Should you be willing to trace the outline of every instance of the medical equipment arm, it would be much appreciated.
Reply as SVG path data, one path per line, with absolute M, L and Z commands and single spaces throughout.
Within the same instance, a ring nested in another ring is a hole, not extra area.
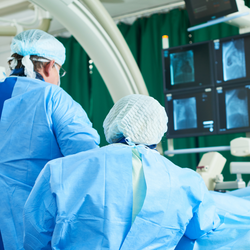
M 220 190 L 237 189 L 245 188 L 246 187 L 246 183 L 244 182 L 242 178 L 242 174 L 249 174 L 250 172 L 250 163 L 248 162 L 231 162 L 230 165 L 230 173 L 232 174 L 236 174 L 237 178 L 235 181 L 223 181 L 223 177 L 222 175 L 218 175 L 216 179 L 215 191 L 216 190 Z M 230 150 L 232 155 L 239 157 L 243 157 L 250 156 L 250 139 L 241 137 L 239 138 L 233 139 L 230 143 Z
M 226 162 L 226 158 L 223 157 L 220 153 L 216 152 L 210 152 L 203 155 L 197 167 L 196 172 L 200 174 L 204 181 L 209 191 L 210 190 L 214 190 L 215 186 L 215 184 L 216 176 L 221 174 L 222 171 Z
M 48 163 L 40 174 L 36 181 L 35 185 L 30 194 L 26 202 L 24 209 L 24 249 L 28 250 L 41 249 L 51 249 L 51 240 L 55 225 L 56 212 L 57 212 L 55 196 L 51 193 L 49 181 L 50 175 L 50 167 Z
M 54 128 L 54 132 L 56 136 L 61 152 L 65 156 L 77 153 L 95 148 L 97 148 L 100 142 L 99 136 L 96 130 L 92 128 L 92 125 L 86 113 L 79 104 L 74 101 L 66 92 L 61 89 L 60 88 L 52 98 L 52 119 Z

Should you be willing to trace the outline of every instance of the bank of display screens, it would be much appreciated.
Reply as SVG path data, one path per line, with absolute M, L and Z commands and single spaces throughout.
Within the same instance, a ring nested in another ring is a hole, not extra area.
M 198 24 L 218 18 L 238 11 L 236 3 L 236 0 L 185 0 L 186 6 L 186 7 L 191 25 L 194 25 Z
M 244 82 L 250 81 L 250 36 L 248 33 L 247 35 L 243 35 L 214 41 L 215 65 L 215 81 L 217 85 Z
M 164 83 L 165 83 L 164 87 L 166 91 L 173 90 L 194 87 L 199 87 L 208 86 L 212 84 L 213 80 L 213 74 L 212 67 L 213 57 L 212 48 L 213 44 L 210 40 L 208 42 L 182 46 L 163 50 L 163 57 Z
M 169 118 L 168 127 L 167 138 L 172 138 L 196 136 L 242 132 L 246 132 L 250 131 L 250 33 L 246 34 L 200 43 L 166 49 L 162 51 L 164 87 L 165 103 L 165 107 Z
M 188 136 L 209 135 L 215 133 L 215 120 L 216 118 L 214 102 L 214 92 L 210 89 L 201 89 L 203 90 L 198 90 L 187 93 L 180 93 L 166 94 L 166 110 L 169 118 L 168 127 L 167 138 L 175 138 Z
M 249 84 L 242 84 L 237 86 L 232 86 L 220 87 L 216 88 L 216 93 L 218 104 L 218 133 L 222 134 L 223 133 L 235 132 L 250 131 L 250 119 L 249 121 L 250 113 L 250 81 Z

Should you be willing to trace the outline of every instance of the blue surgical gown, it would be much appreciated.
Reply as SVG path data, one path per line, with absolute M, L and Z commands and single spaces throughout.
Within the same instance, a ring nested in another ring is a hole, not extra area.
M 250 202 L 247 197 L 250 197 L 250 188 L 245 188 L 229 193 L 223 193 L 215 192 L 211 191 L 210 193 L 216 205 L 216 210 L 220 218 L 221 222 L 220 226 L 206 234 L 195 240 L 191 239 L 185 235 L 184 235 L 175 250 L 209 250 L 213 249 L 220 250 L 246 250 L 250 249 Z
M 93 128 L 84 110 L 61 88 L 43 81 L 24 77 L 7 77 L 0 85 L 1 89 L 6 90 L 12 85 L 12 93 L 5 93 L 9 97 L 2 104 L 0 123 L 0 190 L 1 194 L 0 205 L 0 229 L 5 248 L 7 250 L 16 250 L 23 249 L 23 208 L 26 200 L 33 186 L 38 175 L 47 162 L 53 159 L 77 153 L 98 147 L 99 141 L 99 135 Z M 0 93 L 0 100 L 4 98 L 4 92 Z
M 217 227 L 220 222 L 215 210 L 214 203 L 201 177 L 193 170 L 179 168 L 157 152 L 140 145 L 136 147 L 140 155 L 146 184 L 146 195 L 141 209 L 133 221 L 132 151 L 133 147 L 122 144 L 111 144 L 111 145 L 51 161 L 45 167 L 37 179 L 34 187 L 25 205 L 24 212 L 24 246 L 26 250 L 35 249 L 79 249 L 83 250 L 98 249 L 120 250 L 163 249 L 174 249 L 185 231 L 191 238 L 195 239 Z
M 237 197 L 241 197 L 242 198 L 250 201 L 250 186 L 247 186 L 249 187 L 239 189 L 228 193 L 229 194 Z

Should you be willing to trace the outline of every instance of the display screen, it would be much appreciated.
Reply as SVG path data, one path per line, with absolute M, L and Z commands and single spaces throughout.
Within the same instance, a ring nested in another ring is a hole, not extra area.
M 237 87 L 220 87 L 216 88 L 217 97 L 218 103 L 218 113 L 219 129 L 218 133 L 222 133 L 243 132 L 250 131 L 249 111 L 250 99 L 250 82 L 248 86 L 244 84 Z
M 216 76 L 215 83 L 220 84 L 237 83 L 246 81 L 246 82 L 250 80 L 250 34 L 238 36 L 214 41 L 215 63 L 215 78 Z
M 195 25 L 224 16 L 238 11 L 236 3 L 236 0 L 185 0 L 186 6 L 188 13 L 191 25 Z
M 162 51 L 165 102 L 166 111 L 169 117 L 167 138 L 176 138 L 217 134 L 244 132 L 250 132 L 250 33 L 240 35 L 194 44 L 170 48 Z
M 172 138 L 193 136 L 197 136 L 213 134 L 215 133 L 215 118 L 216 120 L 214 101 L 214 92 L 211 88 L 205 89 L 203 88 L 202 90 L 198 90 L 190 92 L 178 92 L 170 93 L 166 94 L 166 110 L 169 119 L 168 123 L 168 127 L 167 138 Z
M 213 56 L 212 50 L 213 43 L 210 41 L 207 42 L 175 47 L 163 50 L 162 59 L 163 57 L 163 67 L 164 89 L 168 91 L 179 89 L 194 87 L 200 87 L 212 85 L 214 84 L 213 79 L 213 72 L 212 68 Z

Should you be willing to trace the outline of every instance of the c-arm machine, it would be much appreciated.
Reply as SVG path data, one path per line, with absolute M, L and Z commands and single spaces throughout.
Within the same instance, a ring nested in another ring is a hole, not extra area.
M 29 0 L 32 2 L 53 15 L 76 39 L 86 51 L 95 64 L 104 80 L 114 102 L 127 95 L 132 94 L 143 94 L 148 95 L 147 89 L 139 69 L 129 48 L 113 20 L 99 0 L 42 0 Z

